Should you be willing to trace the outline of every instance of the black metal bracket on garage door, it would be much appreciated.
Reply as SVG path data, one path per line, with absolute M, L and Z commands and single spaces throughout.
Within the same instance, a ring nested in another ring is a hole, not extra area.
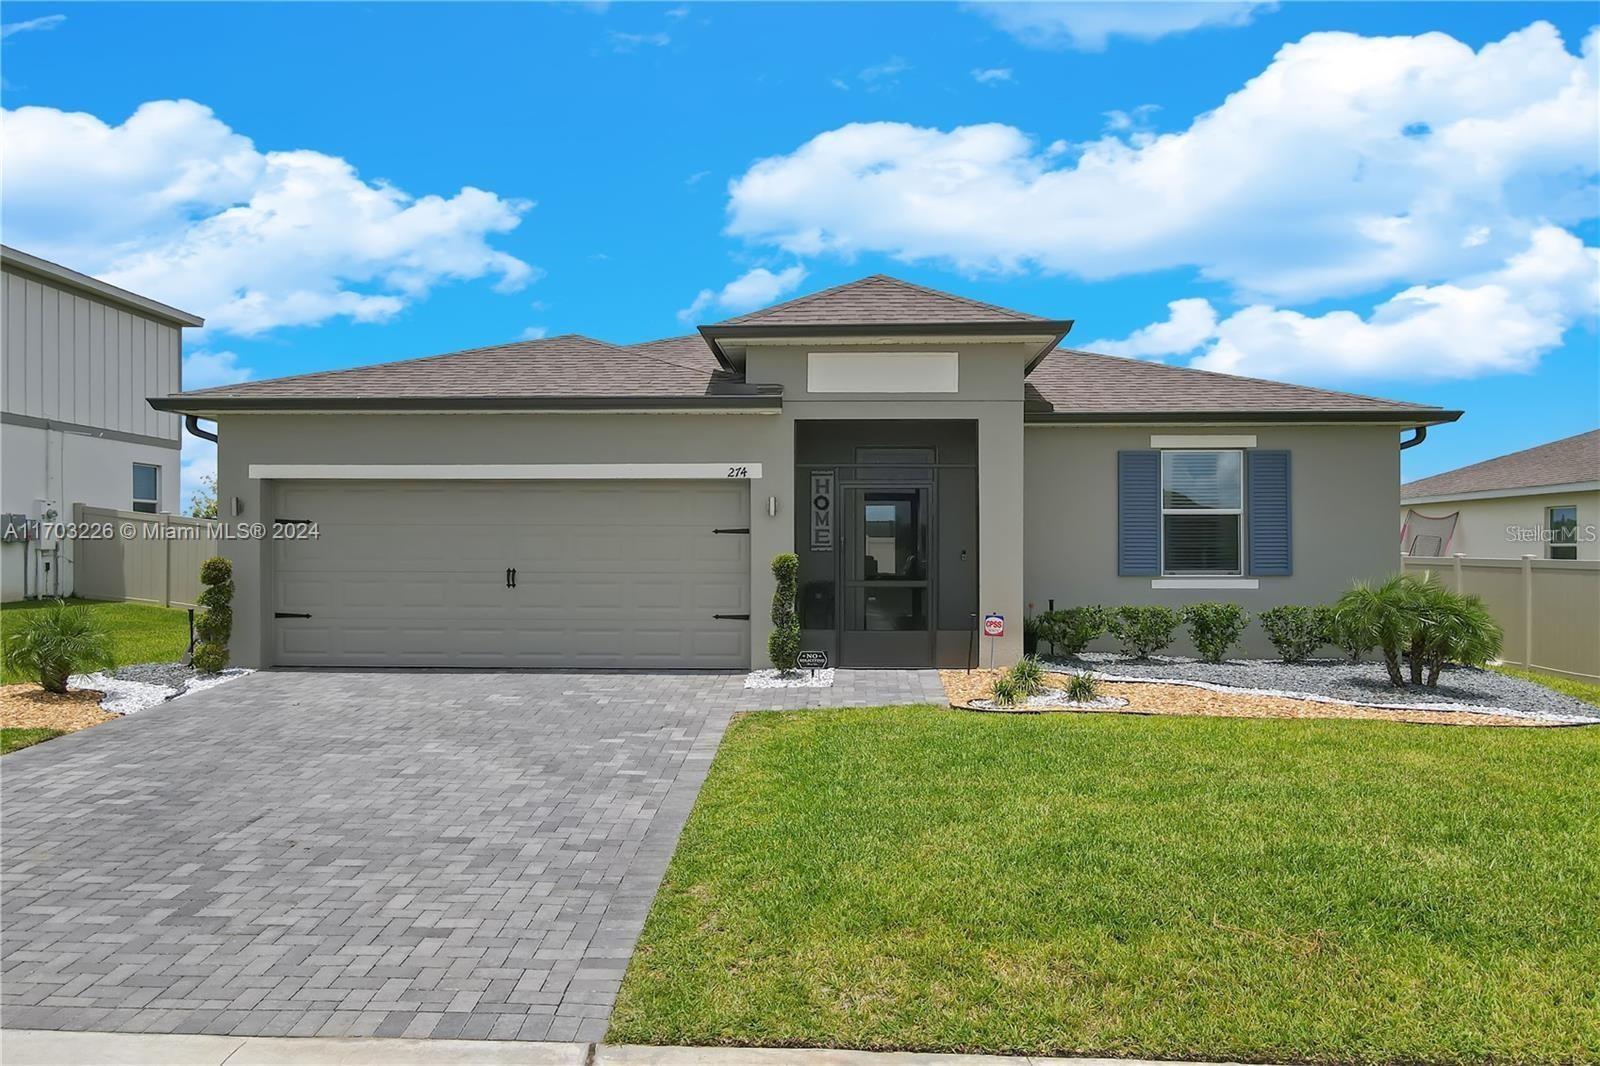
M 303 618 L 308 619 L 313 616 L 308 613 L 274 612 L 274 619 L 297 618 Z
M 713 618 L 719 620 L 749 620 L 751 616 L 747 613 L 743 614 L 714 614 Z
M 740 527 L 736 528 L 713 528 L 712 534 L 742 534 L 747 535 L 751 532 L 749 527 Z

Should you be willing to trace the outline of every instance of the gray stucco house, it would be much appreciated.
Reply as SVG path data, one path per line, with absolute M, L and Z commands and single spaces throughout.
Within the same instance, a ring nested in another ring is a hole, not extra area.
M 1028 606 L 1234 600 L 1251 608 L 1331 599 L 1350 581 L 1395 571 L 1401 431 L 1451 421 L 1461 412 L 1072 351 L 1059 346 L 1073 323 L 1014 311 L 875 275 L 657 342 L 620 346 L 572 334 L 367 367 L 254 382 L 154 398 L 154 408 L 217 421 L 221 510 L 226 521 L 278 523 L 281 537 L 228 541 L 237 587 L 232 655 L 240 665 L 636 668 L 738 668 L 764 664 L 774 554 L 798 552 L 804 645 L 843 665 L 961 665 L 991 650 L 975 633 L 987 613 L 1006 618 L 995 660 L 1015 660 Z

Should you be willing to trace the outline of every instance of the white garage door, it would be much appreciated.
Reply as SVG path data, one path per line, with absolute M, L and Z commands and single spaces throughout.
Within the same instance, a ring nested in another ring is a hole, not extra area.
M 276 519 L 314 521 L 318 537 L 276 541 L 272 579 L 276 658 L 278 665 L 624 668 L 744 668 L 748 662 L 749 622 L 739 616 L 749 613 L 749 536 L 714 529 L 742 529 L 750 523 L 747 482 L 278 482 Z

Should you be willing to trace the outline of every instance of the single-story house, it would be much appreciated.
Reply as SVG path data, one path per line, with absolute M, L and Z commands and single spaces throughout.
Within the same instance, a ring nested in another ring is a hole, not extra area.
M 1023 313 L 876 275 L 651 343 L 619 345 L 572 334 L 422 358 L 154 397 L 155 408 L 217 421 L 221 512 L 228 523 L 266 522 L 278 535 L 227 542 L 237 584 L 232 653 L 240 665 L 630 668 L 737 668 L 765 665 L 774 555 L 797 552 L 803 646 L 847 666 L 958 665 L 1019 657 L 1024 611 L 1048 606 L 1233 600 L 1250 608 L 1333 599 L 1352 580 L 1393 572 L 1401 432 L 1457 419 L 1457 411 L 1091 354 L 1060 347 L 1072 321 Z M 1003 617 L 1003 636 L 980 635 L 987 615 Z
M 1449 556 L 1457 553 L 1476 558 L 1518 558 L 1530 554 L 1551 560 L 1600 559 L 1600 433 L 1597 429 L 1404 484 L 1401 490 L 1401 548 L 1408 556 Z

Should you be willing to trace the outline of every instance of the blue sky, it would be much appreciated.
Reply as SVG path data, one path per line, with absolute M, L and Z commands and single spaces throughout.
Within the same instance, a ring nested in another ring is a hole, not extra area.
M 4 41 L 5 241 L 205 315 L 213 324 L 189 341 L 191 385 L 349 365 L 571 331 L 623 342 L 670 335 L 762 303 L 880 271 L 1026 310 L 1078 320 L 1069 341 L 1133 355 L 1465 408 L 1467 416 L 1403 457 L 1408 479 L 1595 427 L 1600 418 L 1595 312 L 1599 157 L 1595 4 L 973 5 L 614 4 L 610 5 L 9 4 Z M 211 460 L 191 448 L 191 478 Z

